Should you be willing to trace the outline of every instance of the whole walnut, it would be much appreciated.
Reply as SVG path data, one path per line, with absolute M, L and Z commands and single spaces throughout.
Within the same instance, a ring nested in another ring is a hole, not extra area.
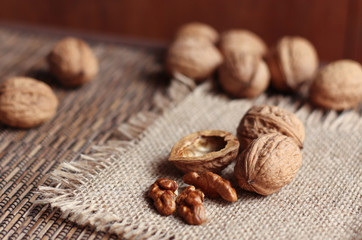
M 174 41 L 168 50 L 166 61 L 166 67 L 169 73 L 173 75 L 176 73 L 180 73 L 199 82 L 212 75 L 215 70 L 222 62 L 222 56 L 219 52 L 217 48 L 211 43 L 203 38 L 181 38 Z
M 320 70 L 310 87 L 310 100 L 314 105 L 328 109 L 340 110 L 352 108 L 357 105 L 362 99 L 362 68 L 359 63 L 351 60 L 340 60 L 329 64 Z
M 265 105 L 257 105 L 252 107 L 251 107 L 241 120 L 237 129 L 237 136 L 240 143 L 240 149 L 245 149 L 249 145 L 251 141 L 265 134 L 277 132 L 283 134 L 292 138 L 301 149 L 305 138 L 305 129 L 303 123 L 298 119 L 296 115 L 282 108 L 277 106 Z
M 68 37 L 61 40 L 56 44 L 47 57 L 48 64 L 50 68 L 51 73 L 58 79 L 61 84 L 67 87 L 74 87 L 82 85 L 92 80 L 98 72 L 98 62 L 90 47 L 83 40 L 76 38 L 72 37 Z
M 222 52 L 231 51 L 235 51 L 245 53 L 251 53 L 262 56 L 267 53 L 267 47 L 263 40 L 259 36 L 252 32 L 247 30 L 241 29 L 230 30 L 222 33 L 220 40 L 219 47 Z
M 269 71 L 267 66 L 260 55 L 252 54 L 247 54 L 236 51 L 229 51 L 224 54 L 224 63 L 220 66 L 218 71 L 219 75 L 219 81 L 222 88 L 229 94 L 234 97 L 241 97 L 252 98 L 257 96 L 264 92 L 269 85 L 270 77 Z
M 272 48 L 267 57 L 267 60 L 271 74 L 271 83 L 277 90 L 284 91 L 298 91 L 302 85 L 309 83 L 314 77 L 318 67 L 318 57 L 315 49 L 311 42 L 304 38 L 300 37 L 294 37 L 286 36 L 279 40 L 276 46 Z
M 209 41 L 214 44 L 218 41 L 219 37 L 218 33 L 214 28 L 209 25 L 203 23 L 197 22 L 191 22 L 180 27 L 178 31 L 177 31 L 175 35 L 176 37 L 174 38 L 193 37 L 198 37 L 203 38 Z
M 36 126 L 52 118 L 56 112 L 58 104 L 58 99 L 50 87 L 44 83 L 28 77 L 12 77 L 3 82 L 0 86 L 0 122 L 1 122 L 9 126 L 21 128 L 28 128 Z
M 245 30 L 231 30 L 222 34 L 220 42 L 220 49 L 224 58 L 224 62 L 219 68 L 219 82 L 224 91 L 234 97 L 244 97 L 251 98 L 260 95 L 268 86 L 270 79 L 269 71 L 266 64 L 263 59 L 263 55 L 267 52 L 267 48 L 262 39 L 252 32 Z
M 270 133 L 262 136 L 254 140 L 239 156 L 235 166 L 234 173 L 240 187 L 245 190 L 255 192 L 262 195 L 269 195 L 278 191 L 284 186 L 292 181 L 296 175 L 302 163 L 302 156 L 298 145 L 290 137 L 276 133 Z

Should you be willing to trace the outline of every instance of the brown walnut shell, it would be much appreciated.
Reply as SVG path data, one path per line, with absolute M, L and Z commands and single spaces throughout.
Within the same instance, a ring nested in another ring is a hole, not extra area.
M 36 126 L 50 119 L 55 115 L 58 104 L 58 99 L 50 87 L 44 83 L 31 78 L 23 77 L 12 77 L 5 81 L 0 86 L 0 122 L 13 127 L 28 128 Z
M 359 63 L 351 60 L 340 60 L 329 64 L 320 70 L 317 75 L 310 88 L 310 100 L 314 105 L 328 109 L 340 110 L 352 108 L 357 105 L 362 99 L 362 68 Z
M 223 169 L 235 159 L 238 153 L 239 145 L 237 138 L 228 132 L 220 130 L 204 130 L 187 135 L 178 141 L 173 147 L 170 154 L 169 161 L 173 163 L 178 168 L 185 173 L 190 172 L 196 172 L 200 173 L 205 172 L 218 172 Z
M 229 51 L 224 54 L 224 60 L 223 64 L 219 68 L 219 81 L 222 88 L 233 97 L 241 97 L 252 98 L 257 96 L 264 92 L 268 86 L 270 78 L 269 70 L 266 64 L 262 59 L 260 55 L 252 54 L 247 54 L 236 51 Z
M 172 76 L 178 73 L 182 74 L 198 82 L 199 82 L 210 76 L 222 62 L 222 55 L 214 45 L 207 40 L 200 38 L 180 38 L 175 41 L 170 47 L 167 54 L 166 61 L 166 67 L 168 71 Z
M 245 190 L 255 192 L 262 195 L 269 195 L 278 191 L 284 186 L 291 182 L 296 175 L 302 163 L 302 156 L 299 148 L 291 138 L 277 133 L 263 135 L 259 138 L 254 140 L 239 156 L 235 166 L 234 173 L 240 187 Z
M 218 33 L 214 28 L 209 25 L 203 23 L 197 22 L 191 22 L 180 27 L 176 34 L 176 38 L 191 37 L 198 37 L 203 38 L 209 41 L 214 44 L 218 41 L 219 37 Z
M 92 80 L 98 72 L 98 62 L 90 47 L 89 47 L 87 43 L 80 39 L 71 37 L 67 37 L 59 41 L 48 55 L 47 58 L 51 73 L 58 79 L 61 84 L 67 87 L 74 87 L 82 85 Z
M 263 56 L 267 53 L 267 47 L 263 40 L 259 36 L 252 32 L 247 30 L 241 29 L 230 30 L 225 32 L 221 35 L 219 47 L 222 52 L 233 51 L 245 53 L 250 53 Z
M 299 37 L 290 37 L 286 36 L 279 40 L 276 46 L 270 52 L 267 58 L 271 74 L 271 82 L 276 89 L 282 91 L 298 91 L 301 86 L 310 82 L 314 77 L 318 67 L 318 58 L 317 53 L 312 43 L 310 43 L 307 39 Z
M 237 136 L 240 143 L 240 150 L 245 149 L 249 145 L 251 141 L 265 134 L 277 132 L 283 134 L 292 138 L 301 149 L 305 138 L 305 131 L 303 123 L 292 113 L 282 108 L 277 106 L 265 105 L 258 105 L 251 107 L 241 120 L 237 129 Z

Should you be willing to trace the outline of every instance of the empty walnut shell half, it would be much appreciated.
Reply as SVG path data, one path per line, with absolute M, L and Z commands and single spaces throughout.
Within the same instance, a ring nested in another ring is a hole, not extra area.
M 245 190 L 255 192 L 262 195 L 269 195 L 278 191 L 284 186 L 292 181 L 296 175 L 302 163 L 302 156 L 299 148 L 291 138 L 277 133 L 263 135 L 259 138 L 254 140 L 239 156 L 235 166 L 234 173 L 240 187 Z
M 211 171 L 212 172 L 219 172 L 235 159 L 238 153 L 239 145 L 237 138 L 228 132 L 220 130 L 204 130 L 187 135 L 181 139 L 173 146 L 169 159 L 175 166 L 185 173 L 190 172 L 198 172 L 198 173 Z
M 278 132 L 287 136 L 291 137 L 297 144 L 301 149 L 305 138 L 305 129 L 303 123 L 298 119 L 296 115 L 282 108 L 277 106 L 265 105 L 259 105 L 251 107 L 241 120 L 237 129 L 237 136 L 240 143 L 240 149 L 244 149 L 248 146 L 250 142 L 259 137 L 265 134 Z
M 318 58 L 317 53 L 312 43 L 307 40 L 307 39 L 299 37 L 287 37 L 280 39 L 275 47 L 270 52 L 267 58 L 272 78 L 271 81 L 272 85 L 278 90 L 283 91 L 298 91 L 301 86 L 311 81 L 314 77 L 318 67 Z
M 199 22 L 192 22 L 181 26 L 175 35 L 177 37 L 175 38 L 190 37 L 200 37 L 205 39 L 209 41 L 214 44 L 218 41 L 219 37 L 218 33 L 214 28 L 209 25 Z

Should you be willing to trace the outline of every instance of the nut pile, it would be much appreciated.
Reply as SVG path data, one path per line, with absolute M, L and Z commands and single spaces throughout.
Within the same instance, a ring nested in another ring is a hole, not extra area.
M 22 128 L 28 128 L 35 127 L 54 117 L 58 106 L 58 100 L 52 89 L 45 83 L 32 78 L 19 76 L 17 77 L 12 77 L 4 81 L 0 86 L 0 122 L 11 127 Z M 73 87 L 80 86 L 92 80 L 98 72 L 98 62 L 91 49 L 83 40 L 75 38 L 69 37 L 59 41 L 47 56 L 47 60 L 49 67 L 51 73 L 58 79 L 59 83 L 66 87 Z
M 353 108 L 362 101 L 362 66 L 357 62 L 350 60 L 340 60 L 332 63 L 319 70 L 319 62 L 317 52 L 312 43 L 303 37 L 295 36 L 284 36 L 273 46 L 268 48 L 262 39 L 253 32 L 243 29 L 234 29 L 224 32 L 219 36 L 217 31 L 210 26 L 197 22 L 184 25 L 177 31 L 174 42 L 170 45 L 166 59 L 166 68 L 170 74 L 176 77 L 181 74 L 194 80 L 198 83 L 210 76 L 217 70 L 218 75 L 217 79 L 222 89 L 232 97 L 241 98 L 253 98 L 258 96 L 266 90 L 270 84 L 278 91 L 296 93 L 302 95 L 309 94 L 308 98 L 314 106 L 328 109 L 341 110 Z
M 264 105 L 257 105 L 250 108 L 240 121 L 237 131 L 237 138 L 228 132 L 220 130 L 205 130 L 192 133 L 182 138 L 173 146 L 168 160 L 184 173 L 183 182 L 190 185 L 176 198 L 176 204 L 178 208 L 178 214 L 189 224 L 198 225 L 206 222 L 206 211 L 203 205 L 204 197 L 213 198 L 221 198 L 229 202 L 236 202 L 238 198 L 237 193 L 230 182 L 218 174 L 235 159 L 234 176 L 240 188 L 249 191 L 255 192 L 261 195 L 270 195 L 278 191 L 293 180 L 302 164 L 302 156 L 301 151 L 305 137 L 305 131 L 303 123 L 292 113 L 278 106 Z M 173 187 L 169 197 L 170 201 L 163 200 L 160 205 L 160 196 L 170 187 L 160 191 L 157 183 L 166 179 L 158 179 L 149 190 L 149 195 L 155 202 L 156 209 L 163 215 L 170 215 L 175 209 L 175 187 Z M 165 214 L 164 208 L 174 210 Z M 155 186 L 159 194 L 154 198 Z M 172 185 L 177 187 L 177 183 Z M 173 182 L 171 179 L 166 181 Z

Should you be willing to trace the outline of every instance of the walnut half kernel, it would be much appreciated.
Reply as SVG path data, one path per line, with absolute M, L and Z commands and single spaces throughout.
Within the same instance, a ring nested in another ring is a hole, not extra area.
M 185 173 L 192 172 L 196 172 L 200 173 L 205 172 L 218 172 L 223 169 L 235 159 L 238 153 L 239 145 L 237 138 L 228 132 L 220 130 L 205 130 L 203 131 L 196 132 L 181 138 L 173 147 L 169 159 L 175 166 Z

